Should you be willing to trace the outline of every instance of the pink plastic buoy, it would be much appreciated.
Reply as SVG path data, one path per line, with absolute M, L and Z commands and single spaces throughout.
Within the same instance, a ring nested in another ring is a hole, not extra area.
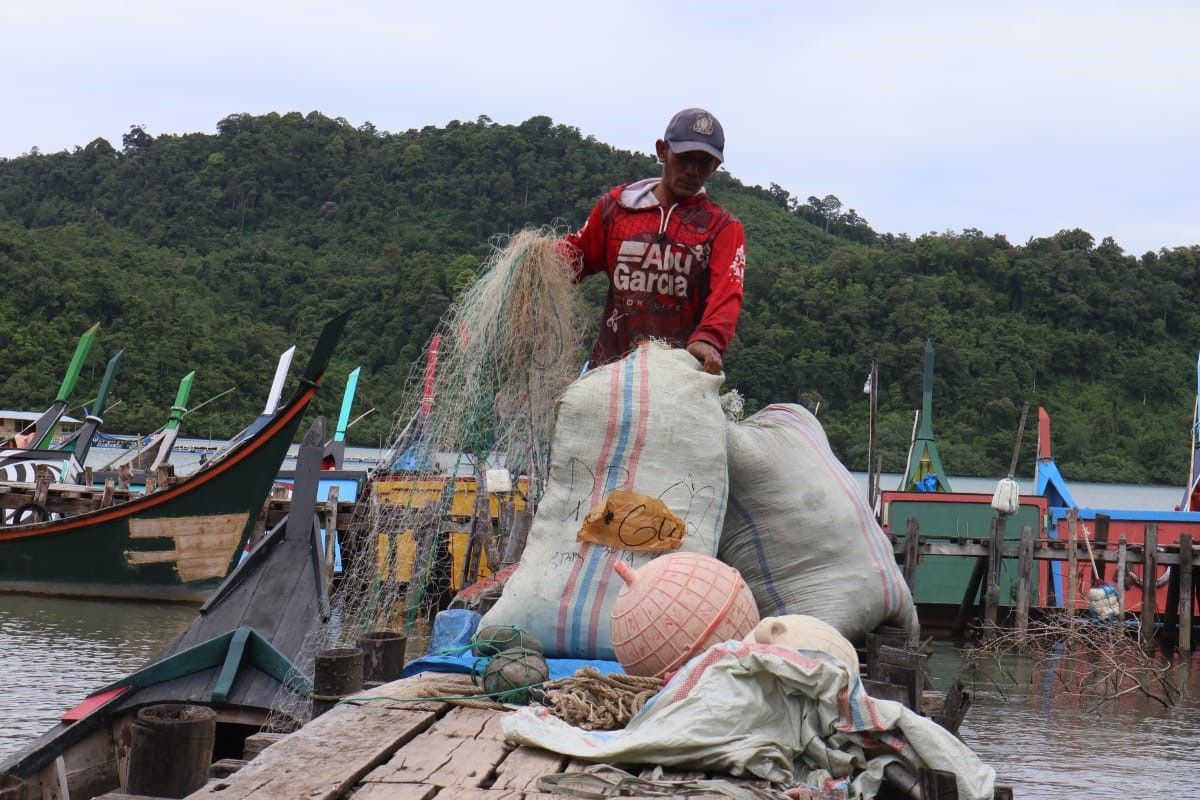
M 677 552 L 660 556 L 636 570 L 619 560 L 614 568 L 624 582 L 611 613 L 611 636 L 617 658 L 629 675 L 660 676 L 677 669 L 692 657 L 710 646 L 729 639 L 741 639 L 758 625 L 759 617 L 753 595 L 738 571 L 714 558 L 694 553 Z

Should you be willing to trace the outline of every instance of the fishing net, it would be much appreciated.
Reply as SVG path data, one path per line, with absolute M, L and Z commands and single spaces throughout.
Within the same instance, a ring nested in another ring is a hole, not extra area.
M 343 572 L 331 599 L 332 619 L 310 633 L 300 668 L 311 670 L 311 658 L 322 649 L 351 644 L 362 634 L 375 631 L 404 631 L 418 648 L 432 613 L 447 604 L 456 590 L 516 557 L 520 535 L 537 504 L 548 469 L 556 399 L 579 374 L 584 355 L 580 296 L 573 280 L 573 268 L 552 230 L 527 230 L 495 244 L 490 258 L 480 267 L 475 281 L 448 310 L 406 383 L 388 447 L 350 525 L 339 532 Z M 307 719 L 302 699 L 290 694 L 277 702 L 278 727 L 287 727 L 287 719 Z

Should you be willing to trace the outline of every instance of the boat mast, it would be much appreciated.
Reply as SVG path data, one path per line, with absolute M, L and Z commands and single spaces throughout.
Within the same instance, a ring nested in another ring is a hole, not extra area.
M 65 452 L 72 452 L 81 464 L 86 460 L 93 438 L 103 424 L 102 415 L 107 404 L 107 399 L 114 380 L 117 368 L 123 357 L 124 351 L 122 348 L 109 361 L 95 399 L 92 413 L 87 415 L 84 422 L 76 433 L 60 449 Z
M 930 340 L 925 340 L 922 394 L 922 408 L 901 487 L 901 491 L 914 491 L 917 485 L 928 476 L 933 475 L 937 482 L 936 491 L 945 492 L 951 491 L 951 487 L 943 469 L 932 425 L 933 363 L 933 347 Z
M 1200 511 L 1200 356 L 1197 358 L 1197 392 L 1194 404 L 1194 411 L 1191 435 L 1192 454 L 1185 494 L 1179 510 L 1186 511 Z

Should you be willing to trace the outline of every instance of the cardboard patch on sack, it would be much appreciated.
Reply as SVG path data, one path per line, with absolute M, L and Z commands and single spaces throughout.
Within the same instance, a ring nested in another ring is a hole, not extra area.
M 643 552 L 669 552 L 681 547 L 686 528 L 684 521 L 674 514 L 662 500 L 626 490 L 614 490 L 586 515 L 583 525 L 577 535 L 577 540 L 601 545 L 609 548 Z

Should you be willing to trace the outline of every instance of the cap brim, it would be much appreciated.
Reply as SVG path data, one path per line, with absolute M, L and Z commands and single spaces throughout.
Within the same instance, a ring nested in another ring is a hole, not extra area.
M 711 145 L 703 142 L 688 141 L 674 142 L 667 140 L 667 144 L 672 152 L 677 153 L 700 151 L 704 152 L 716 158 L 719 162 L 723 162 L 723 153 Z

